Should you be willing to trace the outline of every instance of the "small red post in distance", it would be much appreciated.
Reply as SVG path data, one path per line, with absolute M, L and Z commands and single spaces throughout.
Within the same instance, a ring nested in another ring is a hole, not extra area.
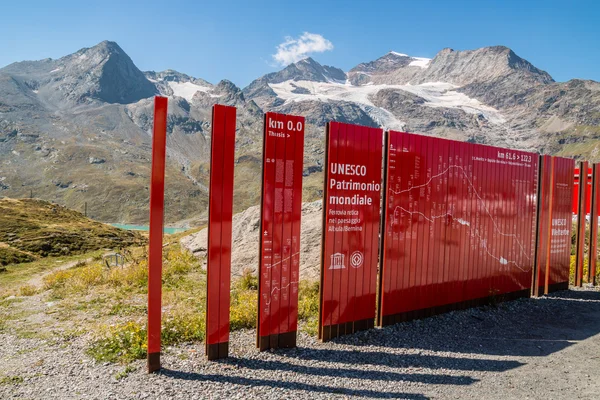
M 153 136 L 152 141 L 152 163 L 150 193 L 149 253 L 148 268 L 148 336 L 147 367 L 149 373 L 159 370 L 161 366 L 160 360 L 161 342 L 161 306 L 162 284 L 162 246 L 164 211 L 164 196 L 166 149 L 166 136 L 168 99 L 164 97 L 155 97 Z
M 303 117 L 268 112 L 265 116 L 264 125 L 263 160 L 260 243 L 258 312 L 257 321 L 257 347 L 262 351 L 272 348 L 295 347 L 297 326 L 300 249 L 300 223 L 301 213 L 304 130 L 305 121 Z
M 598 207 L 600 191 L 599 188 L 599 183 L 600 164 L 593 164 L 592 169 L 592 182 L 591 191 L 590 214 L 590 236 L 589 240 L 588 271 L 588 281 L 594 285 L 596 284 L 596 272 L 597 250 L 598 228 Z
M 228 357 L 229 332 L 230 322 L 229 316 L 230 298 L 232 222 L 234 170 L 236 118 L 236 107 L 221 105 L 214 105 L 212 116 L 211 151 L 208 232 L 206 329 L 206 354 L 209 361 Z
M 579 175 L 579 186 L 578 209 L 577 228 L 576 251 L 575 280 L 575 286 L 582 286 L 583 280 L 584 249 L 585 235 L 587 196 L 588 189 L 587 180 L 588 162 L 585 161 L 580 162 Z

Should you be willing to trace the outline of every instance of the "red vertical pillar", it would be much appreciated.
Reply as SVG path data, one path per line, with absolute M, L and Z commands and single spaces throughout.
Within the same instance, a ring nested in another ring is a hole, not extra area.
M 235 146 L 236 116 L 236 107 L 216 105 L 213 108 L 212 121 L 211 150 L 208 233 L 206 333 L 206 354 L 209 361 L 228 357 L 230 294 L 233 193 Z
M 147 362 L 148 372 L 153 372 L 160 369 L 161 333 L 162 250 L 163 221 L 164 217 L 164 187 L 166 152 L 166 135 L 168 98 L 156 96 L 155 100 L 154 119 L 154 127 L 152 141 L 152 165 L 150 195 L 149 255 L 148 268 L 148 343 Z
M 547 235 L 545 275 L 545 279 L 543 283 L 544 287 L 544 294 L 548 294 L 549 279 L 552 265 L 552 237 L 553 217 L 554 201 L 556 181 L 555 178 L 555 159 L 549 156 L 550 168 L 550 180 L 549 195 L 548 218 L 548 231 Z
M 539 181 L 536 213 L 537 211 L 536 221 L 537 225 L 536 236 L 535 262 L 533 282 L 533 296 L 540 296 L 544 294 L 544 285 L 546 278 L 547 268 L 547 252 L 546 246 L 548 246 L 551 229 L 549 225 L 549 208 L 550 186 L 552 183 L 550 179 L 550 172 L 551 156 L 545 155 L 539 157 Z
M 600 190 L 599 183 L 600 164 L 594 164 L 592 171 L 591 203 L 590 222 L 589 257 L 588 258 L 589 265 L 588 272 L 588 282 L 591 282 L 594 286 L 596 283 L 596 273 L 597 251 L 598 227 L 598 218 L 599 210 L 598 210 Z
M 587 182 L 588 162 L 584 161 L 580 162 L 579 175 L 578 217 L 577 222 L 576 253 L 575 276 L 575 286 L 582 286 L 583 274 L 584 253 L 585 237 L 586 213 L 587 188 L 588 188 Z

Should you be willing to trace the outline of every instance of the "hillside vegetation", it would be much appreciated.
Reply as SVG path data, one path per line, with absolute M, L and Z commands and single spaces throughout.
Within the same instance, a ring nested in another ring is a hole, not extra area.
M 4 266 L 10 264 L 30 262 L 41 257 L 76 255 L 102 249 L 114 249 L 143 244 L 145 240 L 140 234 L 123 230 L 86 218 L 80 213 L 55 204 L 36 199 L 11 199 L 5 198 L 0 200 L 0 265 Z

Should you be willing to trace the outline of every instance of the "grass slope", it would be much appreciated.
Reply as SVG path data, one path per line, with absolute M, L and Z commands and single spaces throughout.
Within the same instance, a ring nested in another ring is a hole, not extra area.
M 70 210 L 61 206 L 37 199 L 6 199 L 0 199 L 0 265 L 4 265 L 28 262 L 40 257 L 77 255 L 101 249 L 108 249 L 119 248 L 142 244 L 144 240 L 142 236 L 136 233 L 115 228 L 111 226 L 88 219 L 78 212 Z

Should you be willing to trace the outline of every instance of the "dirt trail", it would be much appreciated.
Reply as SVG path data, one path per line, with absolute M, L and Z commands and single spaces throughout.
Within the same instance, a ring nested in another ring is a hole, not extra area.
M 26 284 L 37 287 L 41 286 L 45 277 L 52 273 L 63 270 L 69 269 L 82 262 L 87 263 L 93 261 L 93 258 L 87 258 L 87 259 L 71 261 L 60 264 L 50 270 L 43 273 L 35 276 L 30 279 Z

